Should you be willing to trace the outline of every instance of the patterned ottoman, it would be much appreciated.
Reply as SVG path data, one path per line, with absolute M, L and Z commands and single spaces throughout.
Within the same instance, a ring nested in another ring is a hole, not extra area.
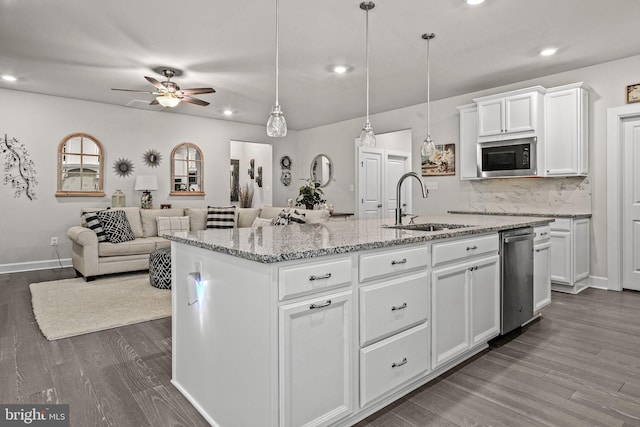
M 157 249 L 150 253 L 149 264 L 149 281 L 152 286 L 161 289 L 171 289 L 171 248 L 160 248 L 162 249 Z

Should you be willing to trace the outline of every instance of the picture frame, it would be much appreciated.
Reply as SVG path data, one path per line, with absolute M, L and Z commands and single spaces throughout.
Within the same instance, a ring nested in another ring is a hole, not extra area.
M 162 209 L 170 209 L 172 208 L 172 204 L 168 203 L 163 203 L 165 204 L 161 204 L 160 207 Z
M 640 83 L 629 85 L 626 88 L 626 103 L 633 103 L 640 102 Z

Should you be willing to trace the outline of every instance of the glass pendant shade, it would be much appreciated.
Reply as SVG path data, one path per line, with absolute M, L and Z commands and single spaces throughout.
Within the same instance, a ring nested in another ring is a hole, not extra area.
M 180 103 L 180 99 L 170 94 L 167 94 L 159 96 L 156 99 L 160 105 L 167 108 L 171 108 L 175 107 Z
M 429 134 L 424 141 L 421 147 L 421 156 L 426 158 L 429 159 L 436 153 L 436 148 Z
M 363 147 L 375 147 L 376 143 L 376 139 L 373 130 L 369 121 L 367 120 L 364 126 L 360 135 L 360 140 L 359 144 Z
M 369 120 L 369 94 L 370 90 L 369 77 L 369 19 L 368 15 L 369 11 L 375 7 L 375 3 L 370 1 L 360 3 L 360 8 L 366 12 L 366 48 L 365 52 L 366 72 L 366 121 L 361 131 L 359 145 L 362 147 L 375 147 L 376 143 L 375 134 Z
M 280 105 L 273 105 L 272 110 L 269 116 L 267 124 L 267 133 L 269 137 L 283 137 L 287 135 L 287 128 L 285 116 L 282 112 Z

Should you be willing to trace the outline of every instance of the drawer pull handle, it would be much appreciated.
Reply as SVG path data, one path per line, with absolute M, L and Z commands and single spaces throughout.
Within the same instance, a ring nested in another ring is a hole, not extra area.
M 331 273 L 327 273 L 327 274 L 320 276 L 313 275 L 309 277 L 309 281 L 312 281 L 326 279 L 331 278 L 332 274 Z
M 474 246 L 468 247 L 466 249 L 467 251 L 472 250 L 476 250 L 478 248 L 475 244 Z
M 407 263 L 407 259 L 406 258 L 402 258 L 404 259 L 397 261 L 399 260 L 393 260 L 391 263 L 391 265 L 398 265 Z
M 310 310 L 312 310 L 327 307 L 331 305 L 331 300 L 328 300 L 324 302 L 326 303 L 318 304 L 311 304 L 309 307 Z
M 478 270 L 478 266 L 473 266 L 469 268 L 469 271 L 474 271 Z
M 541 252 L 541 249 L 535 249 L 535 252 Z
M 394 368 L 399 367 L 406 364 L 408 362 L 406 357 L 404 357 L 402 361 L 397 363 L 396 362 L 392 363 L 391 367 Z
M 402 310 L 407 308 L 407 304 L 406 302 L 399 306 L 392 306 L 391 310 L 394 311 Z
M 544 236 L 550 234 L 547 232 L 543 232 L 539 235 L 542 236 Z

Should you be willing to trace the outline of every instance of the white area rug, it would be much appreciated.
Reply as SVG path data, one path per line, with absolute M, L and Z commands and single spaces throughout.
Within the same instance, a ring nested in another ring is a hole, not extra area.
M 81 278 L 35 283 L 31 284 L 32 304 L 36 320 L 44 336 L 49 340 L 54 340 L 112 328 L 171 316 L 171 291 L 154 288 L 149 283 L 148 274 L 137 274 L 112 277 L 86 282 Z

